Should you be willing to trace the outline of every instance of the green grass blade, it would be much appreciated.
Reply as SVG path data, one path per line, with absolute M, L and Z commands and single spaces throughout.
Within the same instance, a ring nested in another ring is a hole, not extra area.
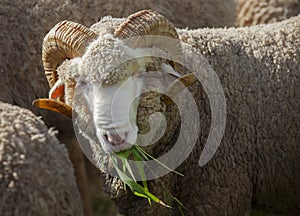
M 140 154 L 141 155 L 143 156 L 145 160 L 149 160 L 149 157 L 148 159 L 147 155 L 144 154 L 142 150 L 141 152 L 139 149 L 140 147 L 136 145 L 132 148 L 133 153 L 135 153 L 135 154 L 140 156 L 141 158 Z M 140 159 L 143 160 L 143 158 Z
M 138 192 L 134 191 L 134 193 L 133 191 L 134 195 L 144 198 L 149 199 L 147 196 Z
M 137 149 L 133 149 L 132 153 L 133 153 L 134 158 L 137 162 L 137 166 L 139 171 L 144 188 L 148 191 L 147 181 L 146 180 L 146 176 L 144 171 L 143 166 L 140 161 L 144 161 L 143 160 L 138 151 L 135 150 Z
M 188 210 L 183 204 L 182 202 L 181 202 L 175 197 L 171 195 L 172 199 L 176 202 L 178 206 L 186 210 Z M 182 209 L 181 208 L 181 210 L 182 210 Z
M 134 191 L 135 191 L 146 196 L 152 200 L 153 201 L 166 207 L 171 208 L 172 208 L 172 207 L 168 205 L 163 202 L 158 198 L 154 195 L 148 191 L 145 190 L 142 186 L 138 184 L 134 184 L 134 189 L 133 187 Z
M 146 176 L 142 162 L 142 161 L 151 159 L 170 171 L 182 176 L 184 175 L 170 168 L 158 160 L 153 157 L 145 151 L 139 146 L 135 145 L 135 146 L 128 150 L 121 152 L 119 152 L 117 157 L 115 154 L 111 154 L 112 161 L 120 179 L 124 182 L 124 188 L 125 190 L 127 185 L 130 188 L 134 195 L 147 199 L 150 205 L 152 201 L 169 208 L 173 208 L 166 204 L 149 191 L 147 183 Z M 138 183 L 137 182 L 129 163 L 127 159 L 131 156 L 129 155 L 133 155 L 133 159 L 137 162 L 137 166 L 141 179 L 143 186 Z M 173 200 L 175 201 L 179 209 L 181 215 L 184 215 L 183 209 L 187 209 L 177 198 L 173 196 L 168 192 Z M 118 165 L 118 159 L 121 161 L 122 171 Z M 151 173 L 154 171 L 150 169 Z M 125 173 L 129 173 L 129 177 L 127 174 Z
M 150 199 L 155 202 L 169 208 L 173 208 L 172 207 L 166 204 L 154 195 L 148 191 L 136 182 L 134 181 L 119 169 L 117 165 L 117 160 L 116 158 L 112 158 L 114 159 L 112 160 L 116 170 L 118 173 L 121 180 L 127 185 L 128 185 L 134 194 L 139 194 L 139 196 L 142 196 L 148 199 L 148 200 Z
M 128 162 L 128 157 L 133 153 L 132 150 L 133 149 L 128 149 L 128 150 L 117 153 L 119 154 L 116 155 L 120 156 L 120 159 L 122 163 L 123 169 L 123 171 L 125 174 L 127 169 L 129 173 L 134 181 L 136 181 L 135 177 L 129 163 Z
M 130 182 L 129 185 L 127 182 L 133 181 L 132 178 L 128 177 L 125 172 L 123 172 L 119 169 L 118 164 L 117 157 L 113 156 L 112 159 L 114 166 L 118 174 L 120 179 L 129 186 Z
M 136 180 L 133 172 L 128 162 L 129 161 L 125 159 L 121 159 L 123 164 L 126 168 L 134 181 L 136 182 Z
M 185 176 L 184 175 L 174 170 L 173 170 L 158 160 L 153 157 L 141 148 L 142 147 L 136 146 L 137 150 L 144 154 L 148 157 L 155 161 L 162 166 L 170 171 L 175 173 L 181 176 Z

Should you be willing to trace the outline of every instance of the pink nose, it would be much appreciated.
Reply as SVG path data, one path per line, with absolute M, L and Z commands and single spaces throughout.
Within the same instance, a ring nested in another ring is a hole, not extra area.
M 117 134 L 105 134 L 104 136 L 106 140 L 107 138 L 107 141 L 114 145 L 118 145 L 122 144 L 125 140 L 127 133 L 125 133 L 125 137 L 123 138 L 119 136 L 121 135 Z

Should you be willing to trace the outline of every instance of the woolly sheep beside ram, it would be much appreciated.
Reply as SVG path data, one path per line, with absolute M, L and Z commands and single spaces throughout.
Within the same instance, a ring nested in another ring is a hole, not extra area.
M 196 145 L 189 157 L 178 167 L 178 171 L 186 175 L 182 177 L 171 173 L 158 179 L 150 181 L 150 189 L 164 198 L 163 185 L 189 209 L 188 215 L 243 215 L 253 208 L 262 209 L 272 213 L 299 214 L 300 195 L 299 191 L 300 174 L 294 171 L 300 169 L 299 104 L 299 77 L 300 57 L 299 53 L 300 37 L 300 15 L 283 22 L 246 28 L 182 30 L 176 28 L 162 16 L 152 11 L 142 11 L 132 15 L 127 19 L 119 19 L 105 18 L 90 28 L 65 21 L 56 25 L 45 38 L 43 59 L 47 77 L 52 88 L 51 92 L 62 100 L 55 105 L 67 112 L 71 110 L 75 80 L 88 83 L 96 83 L 96 91 L 107 85 L 106 81 L 118 79 L 122 81 L 129 75 L 141 70 L 147 72 L 148 68 L 176 75 L 176 71 L 185 75 L 185 70 L 178 70 L 172 62 L 154 58 L 146 58 L 138 67 L 124 64 L 122 69 L 105 71 L 109 64 L 114 64 L 114 60 L 127 54 L 121 50 L 111 50 L 109 45 L 117 41 L 122 41 L 131 35 L 162 34 L 171 37 L 179 37 L 181 41 L 189 44 L 204 55 L 219 77 L 226 97 L 227 119 L 225 132 L 220 146 L 212 159 L 203 167 L 199 166 L 198 161 L 211 125 L 211 112 L 208 99 L 200 85 L 193 82 L 189 84 L 191 93 L 195 96 L 201 123 Z M 165 106 L 159 94 L 151 93 L 140 96 L 138 107 L 136 107 L 136 126 L 142 130 L 148 125 L 147 118 L 154 112 L 163 112 L 169 124 L 163 139 L 157 142 L 154 148 L 158 155 L 163 152 L 176 142 L 177 134 L 180 130 L 180 117 L 173 105 Z M 178 209 L 172 210 L 157 206 L 149 206 L 147 202 L 123 191 L 122 185 L 118 179 L 106 176 L 106 189 L 114 198 L 121 212 L 127 215 L 138 215 L 141 211 L 146 215 L 162 215 L 177 214 Z M 90 140 L 90 144 L 99 167 L 105 171 L 105 164 L 110 162 L 108 156 L 104 158 L 99 145 L 123 146 L 124 142 L 110 140 L 109 142 Z M 102 102 L 94 98 L 90 114 L 84 111 L 80 114 L 87 120 L 94 120 Z M 195 113 L 186 112 L 186 118 L 193 120 Z M 59 48 L 48 46 L 50 41 L 56 41 Z M 63 59 L 77 57 L 62 63 Z M 98 124 L 96 128 L 102 129 L 104 125 Z M 189 137 L 186 137 L 185 143 L 189 144 Z M 192 58 L 185 62 L 194 62 Z M 66 92 L 61 91 L 64 85 Z M 65 98 L 67 105 L 62 102 Z M 60 55 L 61 59 L 54 59 Z
M 41 119 L 37 117 L 30 111 L 16 106 L 0 102 L 0 198 L 0 211 L 2 216 L 15 215 L 28 215 L 32 216 L 49 215 L 83 215 L 82 206 L 76 183 L 72 165 L 68 157 L 66 148 L 59 142 L 55 136 L 56 132 L 47 128 Z

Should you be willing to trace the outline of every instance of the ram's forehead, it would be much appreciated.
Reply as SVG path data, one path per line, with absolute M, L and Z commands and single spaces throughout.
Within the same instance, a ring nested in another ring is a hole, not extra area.
M 127 19 L 123 18 L 113 18 L 110 16 L 105 16 L 98 22 L 94 24 L 89 28 L 100 36 L 108 34 L 113 34 L 118 27 Z
M 126 19 L 117 19 L 109 17 L 104 17 L 101 21 L 92 26 L 91 29 L 99 35 L 97 39 L 89 45 L 85 53 L 82 57 L 79 66 L 79 76 L 84 77 L 87 82 L 96 82 L 104 86 L 118 84 L 133 76 L 137 73 L 145 71 L 156 71 L 162 62 L 162 58 L 153 58 L 152 55 L 168 58 L 168 52 L 164 52 L 160 49 L 152 46 L 148 47 L 141 46 L 140 48 L 131 48 L 130 41 L 122 41 L 114 36 L 115 31 Z
M 106 85 L 114 84 L 124 79 L 130 75 L 127 70 L 122 70 L 119 65 L 120 65 L 122 59 L 126 60 L 126 56 L 124 52 L 119 47 L 116 39 L 110 34 L 106 34 L 108 35 L 103 35 L 91 44 L 85 54 L 83 55 L 81 63 L 79 66 L 79 75 L 83 77 L 90 82 L 99 82 L 102 84 L 108 84 Z
M 86 80 L 90 82 L 95 82 L 99 83 L 103 85 L 112 85 L 117 84 L 125 80 L 138 70 L 139 67 L 136 61 L 130 62 L 129 64 L 128 60 L 132 58 L 125 53 L 124 47 L 121 41 L 114 37 L 114 33 L 115 29 L 123 23 L 125 19 L 117 19 L 109 17 L 104 17 L 101 21 L 93 25 L 91 28 L 94 31 L 99 35 L 95 41 L 91 43 L 84 55 L 82 56 L 82 60 L 79 66 L 79 75 L 85 77 Z

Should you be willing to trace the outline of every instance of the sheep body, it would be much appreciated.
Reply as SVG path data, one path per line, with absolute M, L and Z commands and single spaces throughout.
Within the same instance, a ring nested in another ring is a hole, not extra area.
M 298 192 L 300 175 L 293 172 L 300 167 L 299 156 L 300 152 L 299 119 L 299 90 L 300 40 L 300 15 L 286 21 L 268 25 L 261 25 L 250 28 L 232 29 L 201 29 L 193 31 L 179 30 L 181 40 L 190 44 L 200 50 L 212 66 L 219 77 L 226 97 L 227 116 L 226 129 L 220 147 L 212 160 L 203 168 L 192 167 L 188 164 L 195 164 L 195 157 L 185 164 L 191 170 L 197 170 L 192 173 L 187 171 L 188 186 L 200 181 L 199 185 L 184 191 L 180 196 L 187 197 L 189 208 L 195 209 L 197 202 L 188 198 L 194 196 L 201 200 L 211 200 L 206 204 L 197 204 L 202 207 L 195 212 L 202 214 L 209 211 L 211 215 L 241 215 L 251 208 L 263 209 L 268 212 L 275 213 L 299 214 L 300 195 Z M 209 121 L 206 125 L 201 123 L 201 130 L 204 134 L 208 129 Z M 213 209 L 217 202 L 222 210 Z M 202 186 L 205 182 L 209 182 L 207 186 Z
M 225 133 L 220 146 L 211 161 L 201 168 L 198 164 L 198 160 L 203 149 L 210 125 L 210 113 L 208 100 L 199 85 L 193 86 L 191 90 L 196 97 L 201 123 L 199 137 L 195 148 L 187 160 L 178 168 L 178 172 L 185 173 L 184 177 L 171 174 L 150 182 L 150 189 L 156 194 L 163 194 L 163 198 L 168 199 L 162 188 L 168 188 L 172 194 L 181 200 L 189 210 L 187 215 L 243 215 L 253 208 L 262 209 L 272 213 L 299 214 L 300 195 L 299 190 L 300 175 L 294 171 L 300 169 L 299 124 L 300 115 L 299 108 L 299 94 L 300 40 L 300 15 L 282 22 L 266 25 L 262 25 L 246 28 L 182 30 L 178 29 L 180 39 L 200 51 L 207 59 L 219 77 L 227 100 L 227 120 Z M 117 179 L 106 176 L 106 189 L 114 198 L 122 213 L 129 215 L 137 215 L 141 211 L 146 215 L 178 215 L 178 209 L 173 211 L 157 206 L 149 206 L 147 202 L 128 193 L 124 193 L 121 182 Z M 93 140 L 89 140 L 94 154 L 94 158 L 100 168 L 105 171 L 109 158 L 103 156 L 101 148 Z M 174 133 L 169 131 L 164 141 L 160 143 L 160 152 L 165 152 L 164 148 L 176 141 L 176 134 L 177 128 Z M 138 112 L 138 115 L 149 116 L 149 112 L 154 112 L 156 104 L 152 103 L 152 107 Z M 194 113 L 187 112 L 185 118 L 193 119 Z M 174 125 L 178 125 L 178 119 L 171 115 Z M 140 106 L 147 107 L 141 98 Z M 138 119 L 138 124 L 142 124 L 143 118 Z M 194 62 L 192 58 L 185 63 Z M 186 137 L 186 145 L 190 137 Z
M 55 136 L 56 132 L 47 128 L 41 119 L 28 110 L 0 102 L 0 188 L 0 207 L 1 215 L 82 215 L 82 207 L 79 193 L 77 189 L 74 175 L 72 165 L 68 157 L 66 148 L 59 142 Z

